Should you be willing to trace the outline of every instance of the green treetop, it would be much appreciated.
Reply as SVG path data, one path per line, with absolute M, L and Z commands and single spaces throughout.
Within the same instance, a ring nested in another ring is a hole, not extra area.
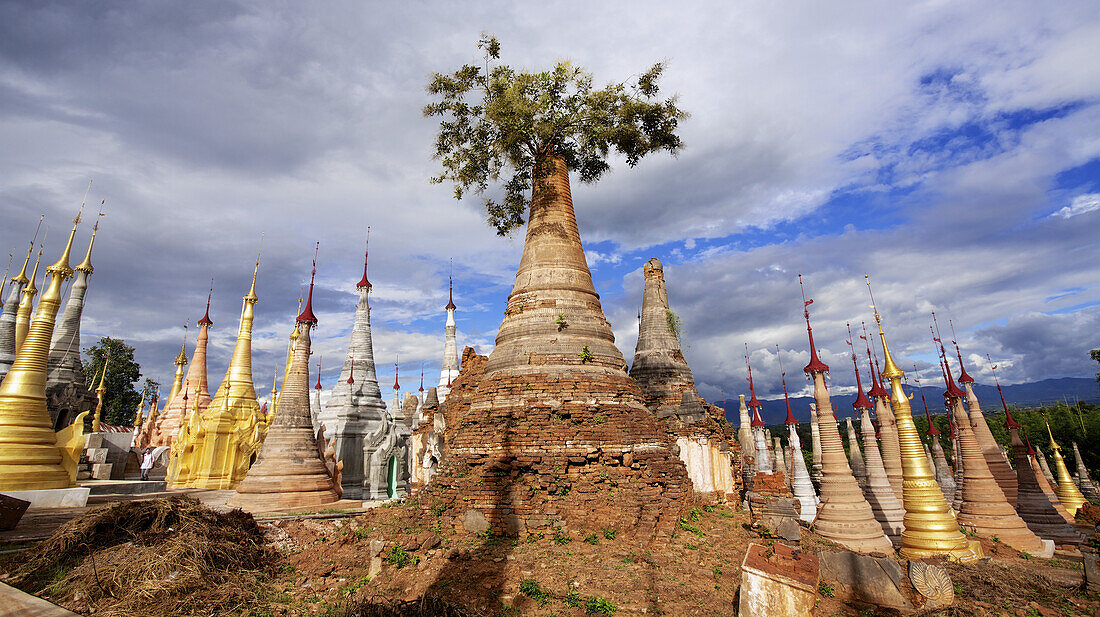
M 434 74 L 427 89 L 438 101 L 424 107 L 424 116 L 441 118 L 434 156 L 442 162 L 443 172 L 431 179 L 433 183 L 453 182 L 456 200 L 471 192 L 482 196 L 489 222 L 502 236 L 523 224 L 533 182 L 547 176 L 550 157 L 558 157 L 586 183 L 595 182 L 610 169 L 607 159 L 612 149 L 622 155 L 631 167 L 646 155 L 663 149 L 675 155 L 683 146 L 675 129 L 689 115 L 678 107 L 676 96 L 660 100 L 658 83 L 664 68 L 659 62 L 631 82 L 612 83 L 594 90 L 591 72 L 560 59 L 551 70 L 539 72 L 520 71 L 494 62 L 499 59 L 500 45 L 496 38 L 485 34 L 477 44 L 484 54 L 483 66 L 465 65 L 451 74 Z M 484 195 L 487 189 L 501 182 L 504 194 L 498 201 Z

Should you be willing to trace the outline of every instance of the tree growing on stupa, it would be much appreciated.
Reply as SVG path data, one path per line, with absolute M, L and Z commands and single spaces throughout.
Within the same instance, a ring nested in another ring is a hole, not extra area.
M 550 71 L 530 72 L 495 63 L 500 57 L 500 44 L 494 36 L 484 34 L 477 44 L 485 56 L 482 66 L 467 64 L 450 74 L 433 74 L 427 90 L 437 101 L 424 106 L 424 116 L 441 118 L 434 156 L 442 162 L 442 172 L 431 180 L 435 183 L 452 182 L 457 200 L 471 192 L 481 196 L 491 225 L 502 236 L 521 226 L 530 203 L 532 185 L 552 173 L 556 157 L 562 160 L 570 172 L 576 172 L 582 182 L 594 183 L 612 168 L 607 160 L 613 149 L 633 167 L 646 155 L 663 150 L 675 155 L 682 147 L 677 125 L 689 115 L 678 107 L 676 96 L 660 99 L 659 81 L 665 67 L 657 62 L 631 82 L 614 82 L 596 90 L 591 72 L 560 59 Z M 492 197 L 485 193 L 500 183 L 504 196 Z
M 105 424 L 130 426 L 133 422 L 134 413 L 141 399 L 141 394 L 134 386 L 141 376 L 141 367 L 134 359 L 134 347 L 128 345 L 121 339 L 104 337 L 83 351 L 87 358 L 84 369 L 89 378 L 100 373 L 108 356 L 103 412 L 101 421 Z

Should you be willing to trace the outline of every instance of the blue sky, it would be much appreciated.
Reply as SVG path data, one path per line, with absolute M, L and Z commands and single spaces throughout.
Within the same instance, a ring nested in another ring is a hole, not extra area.
M 521 249 L 522 233 L 500 240 L 485 224 L 476 199 L 455 203 L 447 186 L 431 185 L 433 122 L 420 116 L 428 75 L 477 60 L 475 42 L 483 30 L 499 36 L 505 63 L 536 70 L 564 57 L 590 68 L 598 82 L 627 79 L 659 60 L 668 64 L 663 84 L 693 116 L 681 126 L 686 147 L 678 157 L 654 156 L 633 168 L 613 159 L 614 171 L 597 185 L 573 184 L 574 198 L 593 277 L 625 357 L 633 355 L 643 262 L 654 256 L 664 261 L 670 299 L 684 323 L 685 352 L 705 396 L 716 400 L 744 390 L 743 344 L 749 343 L 762 396 L 780 393 L 776 343 L 791 374 L 808 359 L 797 274 L 805 274 L 821 355 L 838 369 L 834 387 L 849 389 L 844 324 L 871 319 L 862 276 L 870 274 L 894 350 L 932 383 L 929 312 L 954 320 L 971 375 L 989 378 L 979 359 L 990 353 L 1006 383 L 1095 373 L 1086 351 L 1100 346 L 1100 137 L 1100 7 L 1094 3 L 838 3 L 775 6 L 766 2 L 697 4 L 689 8 L 656 3 L 571 4 L 518 8 L 507 3 L 386 5 L 335 2 L 322 11 L 253 3 L 199 3 L 145 3 L 122 10 L 103 5 L 6 3 L 0 9 L 0 140 L 9 145 L 0 155 L 0 246 L 21 254 L 40 212 L 52 226 L 47 247 L 55 252 L 90 177 L 94 202 L 107 198 L 86 311 L 84 342 L 108 333 L 133 343 L 147 376 L 168 381 L 185 322 L 200 317 L 210 278 L 215 277 L 210 379 L 221 381 L 261 232 L 266 234 L 259 280 L 254 365 L 260 383 L 281 363 L 299 292 L 308 274 L 314 241 L 321 241 L 315 310 L 321 321 L 314 342 L 330 384 L 344 356 L 367 228 L 370 224 L 376 362 L 387 399 L 397 353 L 402 359 L 402 385 L 416 389 L 421 364 L 430 383 L 438 379 L 449 260 L 453 258 L 460 344 L 490 351 Z

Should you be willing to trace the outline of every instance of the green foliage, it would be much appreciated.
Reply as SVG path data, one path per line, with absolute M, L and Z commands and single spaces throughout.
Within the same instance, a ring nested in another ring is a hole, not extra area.
M 682 321 L 680 317 L 670 309 L 666 309 L 666 320 L 669 330 L 677 340 L 677 342 L 682 342 Z
M 524 579 L 520 585 L 520 592 L 531 598 L 540 604 L 544 604 L 549 600 L 551 596 L 550 592 L 542 588 L 536 580 L 532 579 Z
M 603 530 L 603 535 L 605 539 L 611 540 L 615 539 L 616 535 L 616 530 L 608 528 Z
M 699 537 L 702 537 L 704 534 L 702 530 L 698 527 L 689 523 L 685 518 L 681 517 L 679 521 L 679 528 L 683 530 L 694 534 Z
M 134 348 L 126 344 L 123 340 L 104 337 L 83 351 L 85 355 L 84 370 L 90 389 L 94 390 L 99 384 L 98 380 L 92 383 L 92 379 L 102 371 L 105 357 L 109 355 L 110 359 L 106 370 L 104 402 L 101 418 L 102 424 L 132 426 L 137 407 L 141 400 L 141 394 L 133 387 L 141 375 L 141 367 L 134 359 Z
M 572 607 L 579 608 L 583 606 L 583 599 L 578 592 L 574 591 L 570 591 L 566 596 L 562 597 L 562 601 L 567 605 Z
M 554 531 L 553 538 L 554 542 L 559 545 L 566 545 L 572 541 L 568 534 L 560 530 Z
M 1097 349 L 1089 351 L 1091 359 L 1100 363 L 1100 349 Z M 1100 383 L 1100 372 L 1097 372 L 1096 376 L 1096 380 Z
M 579 354 L 582 364 L 591 361 L 594 357 L 593 353 L 587 345 L 582 348 L 581 354 Z
M 591 545 L 599 545 L 599 536 L 594 533 L 588 535 L 584 538 L 584 542 L 585 542 Z
M 607 159 L 612 150 L 624 156 L 631 167 L 648 154 L 664 150 L 675 155 L 683 146 L 677 133 L 678 123 L 689 115 L 678 107 L 676 97 L 660 100 L 659 81 L 665 67 L 656 63 L 631 83 L 617 82 L 595 90 L 591 72 L 560 59 L 550 71 L 530 72 L 496 64 L 500 56 L 500 44 L 495 37 L 485 34 L 477 43 L 483 54 L 483 65 L 464 65 L 450 74 L 434 73 L 426 89 L 435 100 L 423 108 L 424 117 L 438 117 L 440 122 L 435 144 L 435 158 L 441 161 L 442 172 L 430 180 L 434 183 L 452 182 L 456 200 L 471 192 L 482 196 L 489 223 L 502 236 L 523 224 L 532 184 L 547 176 L 551 156 L 560 157 L 570 171 L 578 172 L 582 182 L 597 182 L 610 168 Z M 501 184 L 505 194 L 499 201 L 484 196 L 491 185 Z
M 835 596 L 835 592 L 833 587 L 824 581 L 820 581 L 818 587 L 819 594 L 825 597 L 831 598 Z
M 410 562 L 410 558 L 406 550 L 402 547 L 398 545 L 394 545 L 386 556 L 385 558 L 385 562 L 400 569 Z
M 688 518 L 692 521 L 698 521 L 702 516 L 702 511 L 696 507 L 692 507 L 688 514 Z
M 616 611 L 616 606 L 609 601 L 599 596 L 593 596 L 586 599 L 584 603 L 585 612 L 589 615 L 611 615 Z

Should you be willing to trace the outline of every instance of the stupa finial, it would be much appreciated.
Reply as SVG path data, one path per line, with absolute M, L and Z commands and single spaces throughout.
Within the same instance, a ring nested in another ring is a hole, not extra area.
M 804 368 L 804 372 L 808 373 L 821 372 L 829 372 L 829 367 L 819 359 L 816 347 L 814 341 L 808 308 L 814 301 L 812 298 L 808 300 L 806 298 L 801 274 L 798 275 L 800 287 L 802 291 L 804 317 L 806 322 L 810 348 L 810 361 Z
M 857 395 L 856 399 L 853 403 L 853 408 L 858 411 L 865 408 L 870 409 L 874 406 L 862 390 L 861 378 L 858 367 L 857 358 L 853 343 L 850 322 L 847 326 L 849 335 L 847 342 L 850 348 L 851 354 L 857 385 Z
M 304 308 L 298 316 L 296 320 L 297 323 L 303 323 L 311 325 L 316 325 L 318 321 L 313 312 L 311 306 L 316 270 L 317 254 L 319 250 L 319 240 L 315 247 L 315 255 L 313 260 L 313 264 L 311 272 L 311 279 L 306 303 Z
M 783 367 L 778 344 L 776 344 L 777 357 L 781 371 L 781 379 L 784 392 L 784 396 L 787 412 L 785 424 L 790 425 L 797 425 L 798 421 L 794 416 L 790 405 L 789 396 L 785 380 L 785 371 Z
M 103 207 L 105 203 L 105 198 L 101 202 L 100 210 L 93 225 L 92 233 L 89 242 L 85 257 L 73 270 L 81 271 L 91 275 L 94 271 L 91 261 L 91 254 L 98 228 L 99 218 L 104 216 Z
M 212 297 L 212 293 L 214 284 L 214 279 L 212 278 L 208 295 L 208 299 L 204 316 L 197 322 L 197 325 L 202 326 L 206 326 L 208 327 L 214 325 L 209 315 L 210 305 Z
M 750 399 L 748 402 L 749 408 L 760 408 L 762 405 L 755 395 L 754 385 L 751 368 L 747 343 L 745 343 L 745 358 L 748 374 L 748 380 L 750 388 Z
M 368 225 L 367 230 L 367 236 L 365 246 L 363 276 L 356 286 L 358 288 L 365 288 L 370 290 L 372 286 L 367 277 L 367 267 L 369 255 L 369 242 L 370 228 Z
M 1003 392 L 996 374 L 996 370 L 997 366 L 992 363 L 990 356 L 986 354 L 996 385 L 1002 404 L 1003 409 L 1006 415 L 1006 428 L 1017 428 L 1021 426 L 1012 417 L 1004 397 Z

